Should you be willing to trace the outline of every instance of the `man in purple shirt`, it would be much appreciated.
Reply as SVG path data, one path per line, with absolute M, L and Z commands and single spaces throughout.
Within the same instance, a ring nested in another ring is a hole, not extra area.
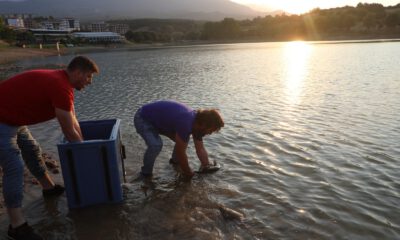
M 206 135 L 219 131 L 224 125 L 223 120 L 218 111 L 214 109 L 201 110 L 195 110 L 181 103 L 173 101 L 157 101 L 143 106 L 135 113 L 134 122 L 136 130 L 143 138 L 147 146 L 144 156 L 143 163 L 141 170 L 141 175 L 145 177 L 152 176 L 153 167 L 156 158 L 162 150 L 163 143 L 159 135 L 165 135 L 175 142 L 175 145 L 171 160 L 172 163 L 179 164 L 185 176 L 192 177 L 194 173 L 189 165 L 186 151 L 191 134 L 192 135 L 197 155 L 203 167 L 209 165 L 208 155 L 203 143 L 202 138 Z

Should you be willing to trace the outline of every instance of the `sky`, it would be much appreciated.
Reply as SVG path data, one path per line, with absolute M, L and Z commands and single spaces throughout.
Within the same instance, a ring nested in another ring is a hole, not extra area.
M 366 3 L 379 3 L 385 6 L 390 6 L 400 4 L 400 0 L 231 0 L 231 1 L 249 6 L 256 10 L 263 11 L 283 10 L 284 11 L 295 14 L 301 14 L 309 11 L 315 8 L 327 9 L 328 8 L 342 7 L 347 5 L 350 6 L 356 6 L 359 2 Z

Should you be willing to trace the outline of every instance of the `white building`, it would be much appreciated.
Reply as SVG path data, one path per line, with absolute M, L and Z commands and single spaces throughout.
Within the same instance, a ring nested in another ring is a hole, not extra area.
M 80 24 L 79 20 L 78 20 L 71 18 L 63 18 L 65 19 L 61 19 L 59 23 L 59 30 L 76 31 L 80 31 Z
M 52 30 L 56 30 L 57 28 L 57 24 L 54 23 L 56 22 L 44 21 L 40 23 L 41 27 L 41 29 Z
M 64 30 L 44 29 L 31 29 L 28 31 L 32 32 L 35 37 L 37 42 L 42 43 L 54 43 L 59 42 L 68 38 L 70 33 L 69 31 Z
M 129 28 L 130 27 L 126 24 L 110 24 L 108 28 L 110 30 L 108 31 L 114 32 L 119 34 L 124 35 L 128 32 Z
M 13 28 L 24 28 L 24 22 L 22 18 L 8 18 L 7 21 L 8 26 L 12 27 Z
M 80 25 L 79 20 L 74 19 L 70 18 L 65 18 L 60 20 L 46 21 L 41 22 L 41 29 L 52 30 L 70 31 L 69 32 L 75 31 L 79 31 L 80 29 Z
M 76 33 L 72 33 L 72 37 L 78 39 L 92 43 L 118 43 L 122 42 L 124 38 L 120 35 L 116 33 L 112 32 L 74 32 Z
M 89 26 L 89 30 L 92 32 L 106 32 L 110 31 L 108 29 L 108 25 L 104 22 L 99 22 L 95 23 L 91 23 Z

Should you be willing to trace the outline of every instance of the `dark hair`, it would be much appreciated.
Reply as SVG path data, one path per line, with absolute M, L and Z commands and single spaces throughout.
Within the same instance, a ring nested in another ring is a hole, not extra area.
M 95 62 L 88 58 L 84 56 L 78 56 L 74 58 L 73 58 L 69 64 L 67 68 L 68 71 L 81 70 L 79 71 L 86 72 L 90 71 L 94 73 L 99 73 L 99 69 Z
M 200 125 L 204 126 L 208 128 L 216 128 L 216 131 L 218 131 L 224 126 L 224 122 L 219 112 L 215 109 L 200 109 L 196 111 L 196 113 L 195 122 Z

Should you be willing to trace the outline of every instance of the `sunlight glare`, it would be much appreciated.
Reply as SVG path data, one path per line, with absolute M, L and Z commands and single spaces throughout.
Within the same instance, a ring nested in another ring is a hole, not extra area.
M 321 2 L 316 0 L 299 1 L 287 0 L 274 1 L 258 0 L 230 0 L 232 1 L 240 4 L 244 4 L 251 7 L 256 10 L 261 11 L 265 11 L 282 10 L 288 13 L 295 14 L 302 14 L 307 12 L 321 5 Z
M 286 12 L 293 14 L 303 14 L 313 9 L 315 5 L 309 1 L 308 2 L 304 1 L 298 1 L 294 2 L 282 1 L 280 5 L 281 9 L 285 11 Z
M 285 86 L 287 98 L 290 103 L 294 104 L 299 102 L 299 96 L 302 91 L 303 83 L 305 78 L 307 74 L 308 65 L 308 61 L 310 54 L 311 50 L 311 46 L 305 42 L 299 41 L 285 43 L 284 56 L 286 65 L 285 68 Z

